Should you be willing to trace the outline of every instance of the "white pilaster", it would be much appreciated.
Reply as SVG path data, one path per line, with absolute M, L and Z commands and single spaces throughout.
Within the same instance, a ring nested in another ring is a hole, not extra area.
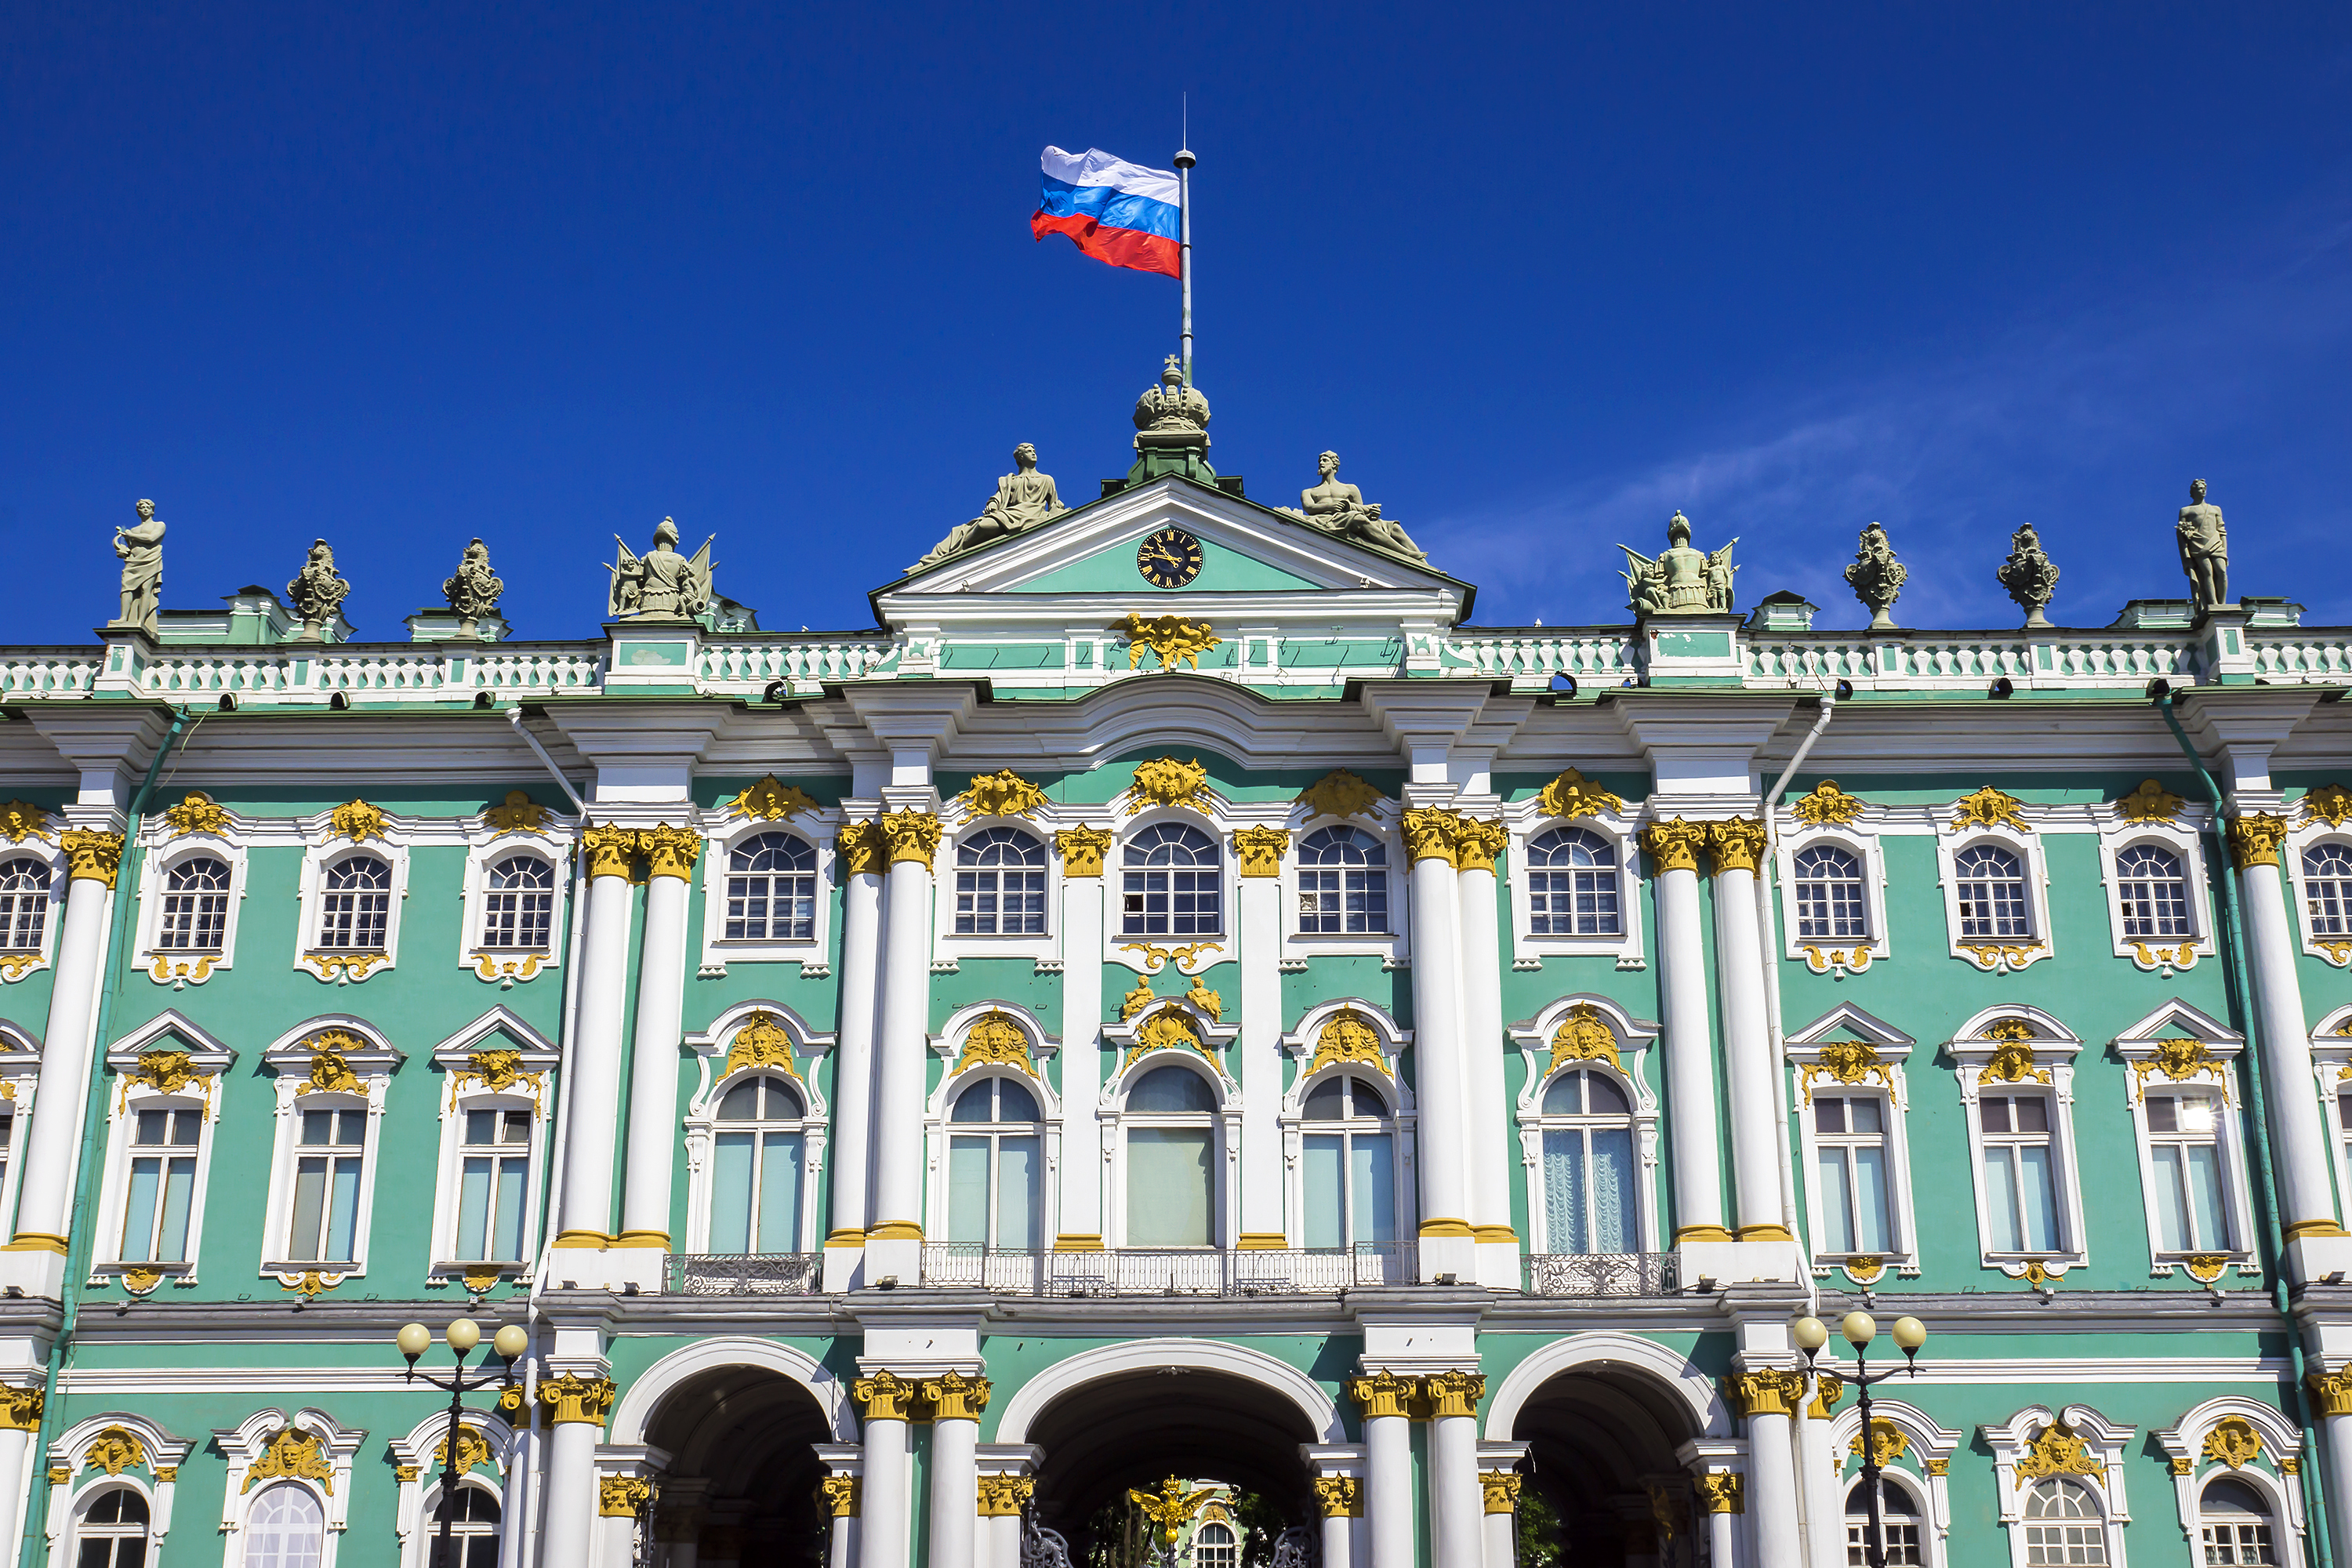
M 830 1293 L 863 1285 L 862 1264 L 870 1209 L 876 1030 L 881 958 L 882 864 L 878 829 L 869 816 L 844 826 L 835 845 L 844 884 L 839 1008 L 835 1061 L 830 1231 L 825 1240 L 824 1289 Z M 875 810 L 871 803 L 845 803 L 845 809 Z
M 1516 1568 L 1516 1512 L 1508 1507 L 1496 1508 L 1491 1502 L 1483 1519 L 1484 1561 L 1486 1568 Z
M 1412 1472 L 1409 1420 L 1401 1414 L 1368 1416 L 1364 1423 L 1368 1471 L 1364 1490 L 1370 1546 L 1370 1568 L 1416 1568 Z
M 604 1248 L 608 1246 L 619 1100 L 621 1039 L 633 897 L 629 873 L 636 852 L 635 831 L 607 825 L 590 828 L 583 837 L 590 876 L 574 1034 L 562 1087 L 565 1104 L 564 1154 L 553 1248 L 568 1255 L 551 1260 L 553 1278 L 587 1286 L 604 1285 Z
M 1731 1239 L 1723 1224 L 1713 1058 L 1695 849 L 1685 836 L 1699 833 L 1699 825 L 1658 824 L 1643 833 L 1643 846 L 1657 862 L 1656 885 L 1663 983 L 1661 992 L 1670 1155 L 1675 1210 L 1675 1245 L 1721 1243 Z
M 866 1258 L 868 1282 L 894 1277 L 904 1286 L 917 1286 L 921 1279 L 923 1145 L 923 1107 L 929 1016 L 931 861 L 940 833 L 937 816 L 901 811 L 883 817 L 889 863 L 883 910 L 884 959 L 877 1026 L 875 1121 L 874 1224 L 868 1233 Z
M 1466 1077 L 1462 1059 L 1461 952 L 1458 934 L 1453 821 L 1443 809 L 1408 809 L 1403 823 L 1412 860 L 1411 882 L 1415 1083 L 1419 1104 L 1417 1147 L 1420 1184 L 1419 1266 L 1423 1280 L 1451 1274 L 1465 1283 L 1477 1279 L 1476 1243 L 1469 1224 Z
M 1496 880 L 1492 859 L 1505 840 L 1500 825 L 1469 821 L 1459 830 L 1457 848 L 1465 1062 L 1468 1085 L 1467 1117 L 1471 1189 L 1471 1220 L 1478 1248 L 1478 1282 L 1488 1289 L 1517 1289 L 1521 1285 L 1519 1240 L 1512 1226 L 1510 1157 L 1514 1143 L 1507 1102 Z
M 1102 952 L 1105 883 L 1102 858 L 1109 835 L 1080 828 L 1058 836 L 1063 866 L 1061 1099 L 1066 1117 L 1058 1178 L 1060 1212 L 1055 1247 L 1092 1250 L 1102 1247 L 1102 1164 L 1097 1154 L 1096 1107 L 1101 1089 Z
M 19 1426 L 0 1426 L 0 1530 L 6 1532 L 0 1535 L 0 1562 L 13 1565 L 18 1563 L 22 1545 L 19 1534 L 22 1505 L 28 1495 L 30 1480 L 26 1471 L 36 1430 Z M 0 1389 L 0 1400 L 5 1400 L 6 1391 Z
M 1755 859 L 1762 842 L 1761 826 L 1736 819 L 1711 825 L 1717 868 L 1713 899 L 1717 985 L 1721 1001 L 1728 1101 L 1732 1128 L 1736 1237 L 1742 1241 L 1790 1241 L 1781 1219 L 1774 1109 L 1776 1099 L 1755 904 Z
M 902 1414 L 896 1416 L 867 1415 L 864 1425 L 865 1468 L 859 1520 L 860 1547 L 858 1568 L 908 1568 L 909 1555 L 910 1473 L 908 1422 Z
M 1430 1424 L 1432 1535 L 1436 1563 L 1475 1564 L 1483 1557 L 1485 1534 L 1484 1495 L 1478 1474 L 1476 1421 L 1475 1415 L 1441 1415 Z
M 2326 1500 L 2331 1542 L 2352 1540 L 2352 1410 L 2342 1414 L 2323 1414 L 2319 1425 L 2324 1428 L 2326 1464 L 2324 1493 Z
M 646 888 L 633 1039 L 621 1231 L 612 1251 L 634 1256 L 607 1262 L 633 1270 L 640 1289 L 660 1289 L 664 1258 L 672 1248 L 670 1231 L 674 1152 L 681 1137 L 677 1105 L 688 889 L 701 840 L 691 829 L 661 826 L 640 834 L 651 868 Z
M 546 1450 L 546 1512 L 542 1526 L 539 1561 L 549 1568 L 558 1564 L 589 1564 L 598 1512 L 598 1494 L 595 1457 L 600 1427 L 589 1422 L 561 1422 L 553 1426 Z
M 977 1418 L 940 1418 L 934 1421 L 929 1465 L 929 1568 L 976 1568 L 978 1481 L 976 1464 Z
M 1239 892 L 1236 930 L 1239 944 L 1241 1080 L 1244 1094 L 1242 1137 L 1239 1247 L 1278 1249 L 1287 1245 L 1280 1110 L 1284 1078 L 1280 1047 L 1283 1020 L 1279 963 L 1282 931 L 1280 851 L 1255 859 L 1256 866 L 1270 866 L 1273 875 L 1254 868 L 1253 858 L 1244 850 Z
M 1784 1410 L 1773 1413 L 1758 1410 L 1748 1415 L 1749 1464 L 1748 1509 L 1754 1530 L 1757 1568 L 1804 1568 L 1797 1506 L 1798 1479 L 1794 1471 L 1790 1417 Z
M 94 1048 L 91 1037 L 113 888 L 121 852 L 121 836 L 71 831 L 64 836 L 70 868 L 65 914 L 56 950 L 56 965 L 30 1131 L 27 1134 L 15 1238 L 0 1253 L 0 1281 L 35 1296 L 59 1297 L 62 1291 L 70 1205 L 78 1170 L 77 1152 Z
M 1808 1561 L 1811 1568 L 1846 1568 L 1847 1559 L 1841 1468 L 1835 1448 L 1831 1413 L 1834 1405 L 1817 1397 L 1804 1407 L 1796 1426 L 1796 1458 L 1804 1507 Z
M 2295 939 L 2284 902 L 2277 847 L 2273 846 L 2238 871 L 2257 1013 L 2268 1110 L 2279 1156 L 2284 1225 L 2291 1253 L 2304 1264 L 2298 1277 L 2306 1280 L 2352 1263 L 2352 1242 L 2347 1242 L 2337 1215 L 2330 1179 L 2328 1137 L 2315 1093 L 2307 1021 L 2295 969 Z M 2243 818 L 2233 829 L 2233 839 L 2243 858 L 2249 837 Z M 2312 1268 L 2324 1256 L 2327 1268 Z
M 824 1568 L 856 1568 L 865 1451 L 856 1444 L 815 1444 L 815 1454 L 828 1473 L 821 1487 L 821 1495 L 831 1521 Z

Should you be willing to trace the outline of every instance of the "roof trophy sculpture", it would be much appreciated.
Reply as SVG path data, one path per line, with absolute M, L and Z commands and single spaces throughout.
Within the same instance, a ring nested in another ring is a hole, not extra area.
M 331 546 L 322 539 L 316 539 L 300 571 L 286 584 L 287 600 L 301 616 L 304 624 L 297 640 L 312 641 L 321 640 L 325 626 L 335 617 L 352 585 L 338 574 Z
M 455 574 L 444 581 L 444 595 L 449 608 L 460 617 L 459 637 L 476 637 L 478 618 L 494 614 L 505 584 L 492 573 L 485 542 L 478 537 L 466 548 Z
M 713 563 L 709 561 L 710 537 L 690 559 L 675 549 L 679 537 L 674 520 L 666 517 L 655 529 L 653 548 L 643 556 L 636 555 L 615 535 L 619 562 L 609 566 L 612 575 L 607 611 L 614 619 L 689 620 L 705 612 L 712 599 Z
M 1703 552 L 1690 546 L 1691 527 L 1688 521 L 1678 510 L 1668 522 L 1669 548 L 1654 560 L 1620 543 L 1628 560 L 1628 569 L 1622 573 L 1631 594 L 1629 606 L 1637 617 L 1664 615 L 1728 614 L 1733 608 L 1735 567 L 1730 559 L 1737 537 L 1714 552 Z
M 2060 570 L 2043 551 L 2033 525 L 2025 523 L 2013 531 L 2011 553 L 1996 572 L 1996 579 L 2026 614 L 2025 628 L 2043 628 L 2051 626 L 2044 611 L 2060 576 Z
M 1278 509 L 1304 518 L 1310 525 L 1328 533 L 1424 564 L 1427 557 L 1398 523 L 1381 519 L 1380 505 L 1365 503 L 1358 487 L 1337 479 L 1340 458 L 1335 451 L 1325 451 L 1318 458 L 1319 483 L 1302 491 L 1300 509 Z
M 134 503 L 139 521 L 131 527 L 117 527 L 113 542 L 114 552 L 122 560 L 120 614 L 110 626 L 141 627 L 152 632 L 159 603 L 162 574 L 162 544 L 167 525 L 156 518 L 154 502 L 142 499 Z
M 1861 532 L 1856 560 L 1845 567 L 1843 574 L 1860 602 L 1874 613 L 1869 629 L 1894 629 L 1890 611 L 1907 575 L 1907 568 L 1900 563 L 1881 524 L 1874 521 Z
M 995 493 L 984 505 L 981 516 L 952 530 L 936 547 L 907 570 L 911 574 L 969 550 L 1033 528 L 1068 510 L 1059 500 L 1054 478 L 1037 471 L 1034 445 L 1024 441 L 1014 448 L 1015 472 L 1000 477 Z
M 2182 568 L 2190 580 L 2196 608 L 2200 615 L 2230 604 L 2227 586 L 2228 555 L 2226 531 L 2221 508 L 2206 501 L 2207 482 L 2199 478 L 2190 483 L 2190 505 L 2180 509 L 2176 531 Z
M 1196 387 L 1185 384 L 1178 355 L 1168 355 L 1159 384 L 1148 388 L 1139 397 L 1132 418 L 1139 433 L 1134 442 L 1138 450 L 1156 446 L 1197 447 L 1205 448 L 1210 443 L 1204 429 L 1212 416 L 1208 400 Z

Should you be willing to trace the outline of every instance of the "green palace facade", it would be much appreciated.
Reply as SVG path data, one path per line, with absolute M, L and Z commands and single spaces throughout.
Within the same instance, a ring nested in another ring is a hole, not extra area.
M 1013 1568 L 1085 1559 L 1095 1522 L 1173 1476 L 1254 1495 L 1287 1564 L 1507 1568 L 1534 1550 L 1583 1568 L 1831 1568 L 1863 1560 L 1861 1461 L 1880 1462 L 1888 1561 L 1937 1568 L 2333 1564 L 2352 1534 L 2352 631 L 2307 627 L 2285 600 L 2229 596 L 2221 513 L 2199 496 L 2177 524 L 2192 596 L 2135 601 L 2099 630 L 2049 624 L 2053 569 L 2026 529 L 2000 571 L 2028 616 L 2021 630 L 1922 632 L 1892 624 L 1903 569 L 1874 527 L 1849 575 L 1878 625 L 1817 631 L 1801 596 L 1738 592 L 1728 547 L 1627 553 L 1633 613 L 1608 626 L 1479 627 L 1474 595 L 1335 475 L 1276 508 L 1209 463 L 1206 400 L 1171 376 L 1139 404 L 1131 471 L 1071 507 L 1025 454 L 982 513 L 874 597 L 875 630 L 776 635 L 713 585 L 709 553 L 621 552 L 602 637 L 553 644 L 509 637 L 483 549 L 397 642 L 356 640 L 324 545 L 282 595 L 247 587 L 213 612 L 159 607 L 163 523 L 121 530 L 124 615 L 87 647 L 0 648 L 0 1496 L 13 1562 L 110 1568 L 423 1568 L 446 1510 L 464 1568 Z M 406 1375 L 396 1331 L 464 1317 L 529 1341 L 449 1434 L 446 1398 Z M 1916 1373 L 1878 1386 L 1865 1434 L 1843 1340 L 1809 1363 L 1790 1324 L 1861 1310 L 1927 1325 Z M 1186 1558 L 1234 1562 L 1195 1520 Z

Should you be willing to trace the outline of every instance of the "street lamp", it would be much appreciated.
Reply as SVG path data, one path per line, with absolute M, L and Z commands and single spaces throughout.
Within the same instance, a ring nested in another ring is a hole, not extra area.
M 1858 1408 L 1861 1425 L 1862 1477 L 1866 1491 L 1868 1531 L 1864 1552 L 1868 1568 L 1887 1568 L 1882 1531 L 1880 1467 L 1876 1459 L 1872 1423 L 1870 1388 L 1902 1372 L 1916 1376 L 1916 1358 L 1927 1337 L 1927 1328 L 1916 1318 L 1904 1316 L 1894 1323 L 1891 1336 L 1906 1359 L 1906 1365 L 1872 1374 L 1866 1369 L 1865 1350 L 1876 1335 L 1877 1324 L 1868 1313 L 1858 1310 L 1848 1313 L 1839 1324 L 1841 1335 L 1853 1347 L 1857 1365 L 1850 1379 L 1858 1390 Z M 1791 1324 L 1791 1338 L 1806 1357 L 1808 1373 L 1817 1373 L 1813 1359 L 1829 1341 L 1829 1329 L 1818 1319 L 1808 1315 Z
M 396 1334 L 396 1345 L 407 1363 L 406 1380 L 412 1382 L 421 1375 L 432 1386 L 448 1391 L 451 1396 L 438 1515 L 438 1541 L 434 1558 L 436 1568 L 455 1568 L 450 1556 L 456 1499 L 460 1476 L 459 1458 L 463 1395 L 508 1380 L 514 1362 L 529 1348 L 529 1333 L 519 1324 L 509 1324 L 497 1331 L 491 1347 L 503 1364 L 496 1373 L 485 1368 L 470 1382 L 466 1378 L 465 1360 L 480 1343 L 481 1331 L 472 1319 L 459 1318 L 447 1324 L 444 1337 L 455 1358 L 457 1367 L 446 1380 L 417 1371 L 417 1361 L 431 1346 L 433 1334 L 423 1323 L 410 1322 Z

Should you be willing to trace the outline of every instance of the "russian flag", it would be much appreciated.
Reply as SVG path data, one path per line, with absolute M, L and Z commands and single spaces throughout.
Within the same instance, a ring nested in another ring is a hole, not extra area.
M 1076 155 L 1048 145 L 1042 153 L 1043 195 L 1032 220 L 1033 234 L 1039 241 L 1051 232 L 1067 235 L 1084 253 L 1109 265 L 1181 277 L 1179 184 L 1176 174 L 1136 165 L 1093 148 Z

